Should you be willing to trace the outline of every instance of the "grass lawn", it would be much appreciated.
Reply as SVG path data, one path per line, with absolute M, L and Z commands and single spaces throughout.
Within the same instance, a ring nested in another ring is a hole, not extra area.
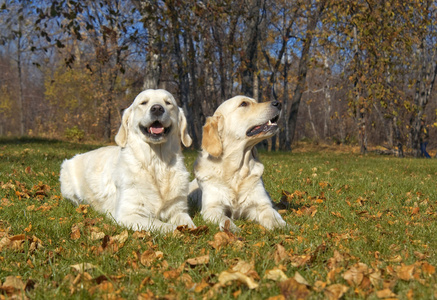
M 0 139 L 0 299 L 11 297 L 39 299 L 93 299 L 97 298 L 120 299 L 236 299 L 367 299 L 437 299 L 436 251 L 437 247 L 437 160 L 416 159 L 324 151 L 319 152 L 261 153 L 260 157 L 265 166 L 264 180 L 266 188 L 289 226 L 286 230 L 265 231 L 261 226 L 245 221 L 235 221 L 242 231 L 237 234 L 219 232 L 215 226 L 205 224 L 198 213 L 194 211 L 194 221 L 200 228 L 196 231 L 183 229 L 167 236 L 127 230 L 87 206 L 76 207 L 61 197 L 58 176 L 61 162 L 77 153 L 91 150 L 99 146 L 33 139 Z M 190 172 L 196 152 L 185 152 L 186 163 Z

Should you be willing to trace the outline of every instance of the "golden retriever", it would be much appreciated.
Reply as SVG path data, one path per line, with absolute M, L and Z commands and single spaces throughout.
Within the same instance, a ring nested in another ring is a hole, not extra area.
M 219 224 L 221 230 L 225 228 L 225 223 L 229 221 L 231 231 L 237 231 L 238 229 L 231 219 L 245 218 L 256 222 L 268 229 L 283 227 L 287 224 L 274 208 L 261 178 L 265 167 L 257 158 L 255 145 L 261 141 L 276 134 L 278 130 L 276 122 L 279 118 L 281 110 L 281 105 L 278 101 L 259 103 L 254 99 L 243 96 L 237 96 L 222 103 L 215 112 L 213 116 L 208 118 L 203 128 L 202 150 L 194 165 L 195 180 L 190 184 L 190 197 L 201 209 L 201 214 L 205 220 Z
M 179 225 L 195 226 L 188 213 L 188 204 L 187 199 L 189 180 L 189 174 L 185 167 L 181 150 L 181 141 L 186 147 L 190 146 L 192 141 L 187 132 L 187 122 L 182 109 L 178 107 L 174 97 L 168 92 L 164 90 L 147 90 L 142 92 L 136 97 L 131 106 L 124 111 L 120 128 L 115 138 L 117 146 L 108 146 L 83 154 L 76 155 L 71 159 L 63 161 L 60 174 L 61 189 L 62 195 L 77 205 L 82 203 L 89 204 L 97 210 L 110 215 L 119 223 L 134 230 L 145 230 L 167 232 L 173 231 Z

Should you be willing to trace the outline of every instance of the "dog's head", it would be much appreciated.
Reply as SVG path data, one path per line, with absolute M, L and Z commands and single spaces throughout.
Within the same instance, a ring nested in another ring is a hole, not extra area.
M 187 130 L 187 122 L 183 110 L 179 108 L 173 96 L 168 92 L 164 90 L 154 90 L 150 89 L 142 92 L 137 96 L 132 104 L 124 111 L 120 128 L 115 138 L 116 143 L 121 147 L 125 147 L 128 140 L 129 133 L 137 136 L 146 143 L 155 144 L 161 144 L 166 142 L 170 137 L 175 136 L 179 138 L 186 147 L 190 146 L 192 141 Z
M 277 122 L 280 116 L 281 110 L 281 103 L 276 101 L 260 103 L 253 99 L 243 96 L 236 96 L 222 103 L 217 109 L 213 116 L 208 118 L 203 128 L 202 148 L 214 157 L 218 157 L 222 154 L 224 146 L 237 148 L 237 144 L 246 147 L 252 147 L 260 141 L 272 136 L 277 133 L 278 127 Z

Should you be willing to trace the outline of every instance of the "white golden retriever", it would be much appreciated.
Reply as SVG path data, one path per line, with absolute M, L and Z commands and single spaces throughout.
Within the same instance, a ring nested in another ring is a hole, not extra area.
M 184 165 L 180 142 L 187 146 L 191 145 L 192 140 L 187 132 L 187 122 L 182 109 L 178 107 L 174 97 L 168 92 L 164 90 L 147 90 L 140 93 L 135 99 L 131 106 L 124 111 L 121 126 L 115 138 L 117 146 L 104 147 L 84 154 L 80 154 L 62 163 L 60 176 L 61 190 L 64 197 L 69 199 L 76 205 L 83 203 L 89 204 L 99 211 L 111 215 L 118 223 L 135 230 L 146 230 L 166 232 L 173 231 L 179 225 L 195 226 L 188 213 L 188 204 L 187 199 L 189 180 L 189 174 Z
M 222 103 L 215 112 L 213 116 L 208 118 L 203 128 L 202 151 L 196 161 L 194 168 L 196 180 L 190 184 L 190 197 L 192 201 L 197 201 L 197 205 L 201 207 L 201 214 L 205 220 L 218 224 L 222 230 L 228 220 L 232 231 L 238 230 L 237 226 L 230 219 L 244 218 L 257 222 L 268 229 L 286 226 L 285 222 L 280 215 L 272 206 L 272 202 L 265 188 L 261 177 L 264 170 L 263 164 L 258 161 L 254 146 L 261 141 L 274 135 L 279 130 L 276 122 L 279 118 L 281 110 L 281 104 L 277 102 L 258 103 L 253 99 L 243 96 L 237 96 Z

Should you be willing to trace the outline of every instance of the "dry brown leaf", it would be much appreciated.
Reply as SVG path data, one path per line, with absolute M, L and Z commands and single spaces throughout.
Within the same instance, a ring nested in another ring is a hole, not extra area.
M 239 260 L 236 265 L 231 268 L 231 271 L 236 272 L 240 272 L 254 279 L 259 280 L 260 278 L 258 274 L 255 269 L 255 264 L 253 263 L 249 263 L 245 261 L 241 260 Z
M 381 272 L 378 268 L 378 270 L 374 271 L 369 275 L 369 279 L 370 279 L 372 285 L 376 288 L 380 287 L 382 280 L 381 276 Z
M 156 298 L 156 297 L 153 293 L 152 291 L 148 290 L 144 293 L 142 293 L 137 296 L 137 300 L 155 300 Z
M 417 251 L 414 251 L 414 255 L 420 260 L 424 260 L 430 257 L 430 255 L 426 253 L 426 254 L 421 253 Z
M 273 268 L 275 269 L 267 270 L 265 273 L 264 278 L 272 280 L 281 282 L 287 280 L 288 278 L 284 272 L 278 268 Z
M 18 277 L 14 276 L 10 276 L 6 277 L 5 281 L 2 286 L 3 287 L 8 287 L 20 290 L 24 289 L 25 285 L 22 280 Z
M 344 256 L 339 252 L 336 250 L 334 250 L 334 254 L 332 258 L 328 259 L 328 261 L 327 265 L 329 269 L 334 269 L 340 266 L 345 260 Z
M 285 298 L 286 299 L 306 299 L 310 296 L 310 291 L 305 284 L 298 283 L 294 278 L 290 278 L 286 280 L 279 283 L 279 287 L 281 291 L 281 293 Z
M 201 281 L 203 282 L 197 283 L 195 285 L 194 290 L 196 293 L 200 293 L 201 292 L 206 288 L 210 286 L 206 281 Z
M 80 238 L 81 235 L 79 226 L 77 225 L 79 224 L 74 224 L 71 229 L 71 232 L 70 237 L 72 240 L 76 240 Z
M 83 262 L 85 263 L 73 264 L 75 265 L 70 265 L 71 268 L 80 273 L 82 273 L 89 270 L 97 268 L 97 266 L 93 265 L 94 264 Z
M 286 300 L 286 298 L 282 295 L 278 295 L 276 296 L 272 296 L 266 299 L 269 300 Z
M 391 298 L 395 298 L 398 296 L 389 289 L 384 289 L 376 292 L 377 297 L 381 299 Z
M 112 241 L 118 242 L 120 244 L 125 244 L 123 243 L 127 240 L 129 235 L 127 230 L 124 230 L 123 232 L 118 235 L 112 237 L 111 240 Z
M 311 255 L 309 254 L 305 255 L 297 255 L 291 256 L 291 265 L 295 267 L 301 267 L 305 265 L 310 262 L 311 259 Z
M 219 282 L 221 286 L 225 286 L 228 282 L 234 281 L 238 281 L 244 284 L 250 289 L 254 289 L 258 287 L 258 283 L 257 283 L 251 278 L 240 272 L 234 272 L 225 271 L 221 272 L 218 278 Z
M 397 267 L 396 270 L 397 277 L 402 280 L 408 281 L 415 278 L 413 276 L 415 265 L 414 264 L 410 265 L 406 265 L 402 264 L 402 265 Z
M 92 241 L 99 240 L 103 239 L 105 237 L 105 233 L 101 231 L 99 232 L 92 231 L 91 234 L 90 238 Z
M 100 284 L 96 286 L 91 287 L 88 291 L 91 294 L 89 295 L 94 295 L 97 291 L 97 293 L 108 294 L 112 294 L 114 291 L 115 290 L 113 284 L 109 281 L 105 281 Z
M 76 212 L 86 214 L 88 211 L 89 205 L 85 205 L 81 204 L 76 208 Z
M 235 235 L 230 232 L 226 231 L 227 232 L 223 231 L 224 232 L 219 232 L 214 235 L 214 239 L 213 241 L 209 241 L 208 244 L 212 246 L 214 249 L 219 250 L 223 247 L 235 241 L 236 241 L 236 239 Z
M 422 270 L 424 274 L 430 275 L 434 275 L 436 270 L 435 267 L 426 262 L 425 261 L 422 265 Z
M 200 265 L 204 264 L 208 264 L 209 262 L 210 257 L 208 253 L 207 255 L 205 255 L 194 258 L 187 259 L 186 262 L 192 266 Z
M 182 282 L 185 286 L 187 289 L 191 289 L 194 285 L 194 283 L 192 277 L 187 273 L 183 273 L 178 279 L 178 281 Z
M 274 253 L 274 259 L 276 264 L 278 264 L 283 261 L 289 259 L 289 255 L 285 249 L 281 244 L 278 244 L 274 247 L 276 247 L 276 249 Z
M 163 274 L 164 278 L 169 279 L 175 279 L 179 277 L 180 275 L 180 270 L 176 269 L 172 269 L 174 270 L 168 270 L 163 272 Z
M 158 259 L 162 259 L 163 257 L 163 253 L 160 251 L 155 252 L 155 251 L 149 249 L 149 250 L 144 251 L 141 255 L 140 260 L 141 264 L 146 265 L 144 266 L 150 267 L 154 261 L 155 262 Z
M 317 292 L 321 292 L 326 288 L 327 284 L 326 282 L 318 281 L 317 280 L 314 284 L 313 289 Z
M 293 277 L 298 283 L 303 284 L 307 286 L 311 286 L 310 285 L 307 281 L 300 273 L 296 271 L 295 274 L 295 276 Z
M 353 285 L 357 286 L 360 285 L 364 278 L 364 277 L 368 272 L 368 266 L 362 263 L 357 263 L 344 273 L 343 273 L 342 277 L 347 281 L 349 285 Z
M 349 288 L 347 286 L 340 284 L 334 284 L 329 286 L 324 289 L 324 293 L 328 300 L 335 300 L 339 299 L 347 292 Z

